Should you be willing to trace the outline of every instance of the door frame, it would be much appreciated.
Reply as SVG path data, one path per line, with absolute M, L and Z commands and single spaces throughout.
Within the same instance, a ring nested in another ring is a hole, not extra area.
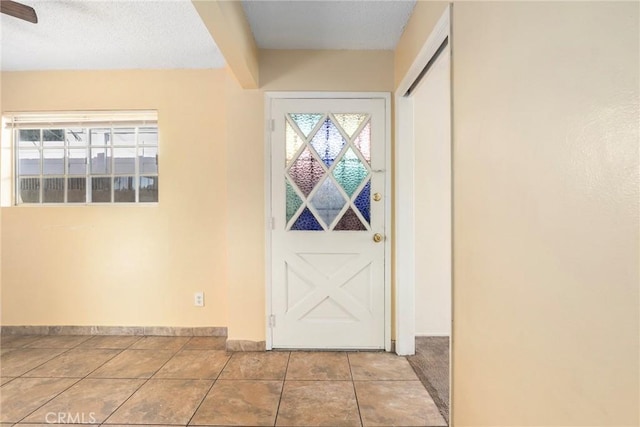
M 451 42 L 451 5 L 448 5 L 394 93 L 395 107 L 395 216 L 395 279 L 396 289 L 395 293 L 396 303 L 396 353 L 400 355 L 413 355 L 415 350 L 415 199 L 414 148 L 415 144 L 414 127 L 414 100 L 409 94 L 415 83 L 419 82 L 425 71 L 438 54 L 443 43 L 449 42 L 450 59 L 452 54 Z M 453 338 L 453 328 L 452 328 L 450 342 Z
M 391 245 L 393 234 L 391 217 L 392 209 L 392 196 L 391 129 L 391 94 L 387 92 L 283 92 L 267 91 L 265 95 L 265 126 L 264 130 L 265 138 L 265 150 L 264 155 L 265 177 L 264 181 L 265 199 L 265 299 L 266 314 L 265 321 L 266 350 L 272 350 L 273 346 L 272 328 L 270 327 L 269 320 L 272 313 L 272 273 L 271 264 L 272 240 L 271 236 L 272 224 L 272 199 L 271 188 L 272 172 L 271 167 L 272 101 L 279 99 L 383 99 L 385 104 L 385 134 L 384 138 L 385 150 L 385 199 L 385 217 L 384 268 L 385 272 L 384 283 L 385 313 L 384 326 L 385 350 L 391 352 Z

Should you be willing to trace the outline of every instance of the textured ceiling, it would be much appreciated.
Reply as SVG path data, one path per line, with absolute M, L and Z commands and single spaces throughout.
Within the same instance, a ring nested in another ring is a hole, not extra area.
M 324 49 L 371 50 L 375 49 L 388 50 L 394 49 L 415 6 L 415 1 L 389 0 L 312 1 L 300 0 L 296 1 L 244 0 L 242 2 L 256 42 L 260 48 L 275 49 Z
M 38 24 L 33 24 L 2 14 L 0 24 L 2 70 L 89 69 L 199 68 L 218 68 L 224 66 L 224 60 L 190 0 L 139 0 L 117 1 L 63 0 L 17 0 L 35 8 L 39 20 Z

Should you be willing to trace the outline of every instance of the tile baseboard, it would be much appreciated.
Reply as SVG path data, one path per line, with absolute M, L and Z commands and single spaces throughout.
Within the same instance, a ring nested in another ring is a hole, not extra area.
M 226 347 L 227 351 L 234 352 L 261 352 L 266 351 L 266 341 L 234 340 L 226 340 Z
M 227 327 L 150 327 L 112 326 L 0 326 L 0 334 L 5 335 L 125 335 L 148 336 L 204 336 L 227 337 Z

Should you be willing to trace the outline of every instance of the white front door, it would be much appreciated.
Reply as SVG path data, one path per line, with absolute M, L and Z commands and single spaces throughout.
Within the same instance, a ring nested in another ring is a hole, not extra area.
M 385 205 L 389 196 L 385 191 L 386 99 L 276 99 L 271 99 L 271 212 L 272 220 L 271 243 L 271 335 L 273 348 L 385 349 Z

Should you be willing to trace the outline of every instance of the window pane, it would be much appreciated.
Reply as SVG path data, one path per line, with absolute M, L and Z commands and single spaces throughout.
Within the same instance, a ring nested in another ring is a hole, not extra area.
M 135 174 L 135 158 L 136 148 L 113 148 L 114 158 L 114 173 L 119 174 Z
M 327 166 L 331 166 L 346 143 L 345 139 L 331 120 L 327 119 L 322 126 L 314 136 L 311 142 L 312 145 L 320 157 Z
M 362 163 L 358 157 L 350 147 L 338 163 L 334 170 L 333 174 L 336 179 L 342 186 L 349 196 L 352 196 L 358 187 L 367 175 L 368 173 L 367 168 Z
M 86 146 L 88 143 L 88 139 L 87 130 L 82 128 L 74 128 L 66 130 L 66 141 L 68 146 Z
M 344 197 L 336 185 L 331 178 L 327 178 L 320 186 L 311 200 L 312 205 L 315 207 L 318 213 L 328 227 L 330 227 L 334 220 L 345 205 Z
M 91 148 L 91 174 L 111 174 L 111 148 Z
M 19 182 L 19 193 L 22 203 L 39 203 L 40 199 L 40 178 L 21 178 Z
M 305 208 L 298 217 L 292 226 L 290 230 L 311 231 L 322 231 L 323 228 L 309 209 Z
M 144 177 L 140 177 L 139 202 L 158 202 L 158 177 Z
M 288 121 L 285 121 L 285 141 L 286 161 L 287 165 L 290 164 L 294 157 L 297 153 L 300 148 L 305 142 L 289 123 Z
M 342 231 L 363 231 L 367 229 L 362 223 L 353 210 L 349 208 L 342 217 L 333 230 Z
M 95 177 L 91 179 L 92 184 L 91 193 L 91 198 L 92 202 L 100 203 L 103 202 L 111 202 L 111 178 L 105 177 L 101 177 L 97 178 Z
M 91 145 L 96 146 L 101 146 L 110 145 L 111 139 L 111 129 L 100 129 L 96 128 L 94 129 L 90 129 L 90 141 Z
M 43 151 L 43 175 L 60 175 L 64 174 L 64 149 L 47 149 Z
M 310 114 L 291 114 L 290 116 L 295 122 L 299 129 L 301 130 L 305 137 L 308 137 L 311 131 L 315 128 L 319 121 L 323 118 L 324 114 Z
M 82 177 L 83 178 L 67 178 L 67 202 L 72 203 L 82 203 L 86 202 L 86 178 Z
M 128 145 L 135 146 L 135 128 L 117 128 L 113 130 L 113 145 Z
M 55 147 L 64 145 L 65 134 L 64 129 L 42 129 L 43 142 L 43 146 L 48 147 Z
M 129 177 L 118 177 L 114 178 L 114 202 L 128 202 L 130 203 L 135 202 L 135 179 L 134 175 Z
M 368 116 L 365 114 L 361 114 L 356 113 L 352 114 L 336 114 L 334 115 L 336 119 L 339 123 L 342 128 L 347 134 L 351 138 L 359 127 Z
M 142 127 L 144 128 L 139 128 L 138 133 L 139 131 L 138 138 L 138 143 L 141 145 L 158 145 L 158 131 L 157 127 Z
M 20 149 L 18 156 L 19 160 L 18 165 L 18 175 L 40 175 L 40 151 L 37 149 Z
M 43 203 L 64 203 L 64 178 L 45 178 L 43 181 Z
M 157 147 L 140 147 L 140 155 L 139 159 L 140 163 L 140 173 L 158 173 L 158 158 L 157 160 L 158 151 Z
M 297 186 L 305 196 L 308 196 L 312 190 L 320 180 L 324 174 L 324 169 L 321 164 L 311 153 L 310 148 L 305 148 L 295 161 L 293 162 L 289 171 L 289 174 Z
M 87 153 L 86 149 L 68 149 L 68 174 L 73 175 L 85 175 L 87 166 L 87 158 L 86 160 Z
M 24 147 L 35 147 L 40 145 L 40 129 L 23 129 L 18 131 L 18 138 L 19 146 Z

